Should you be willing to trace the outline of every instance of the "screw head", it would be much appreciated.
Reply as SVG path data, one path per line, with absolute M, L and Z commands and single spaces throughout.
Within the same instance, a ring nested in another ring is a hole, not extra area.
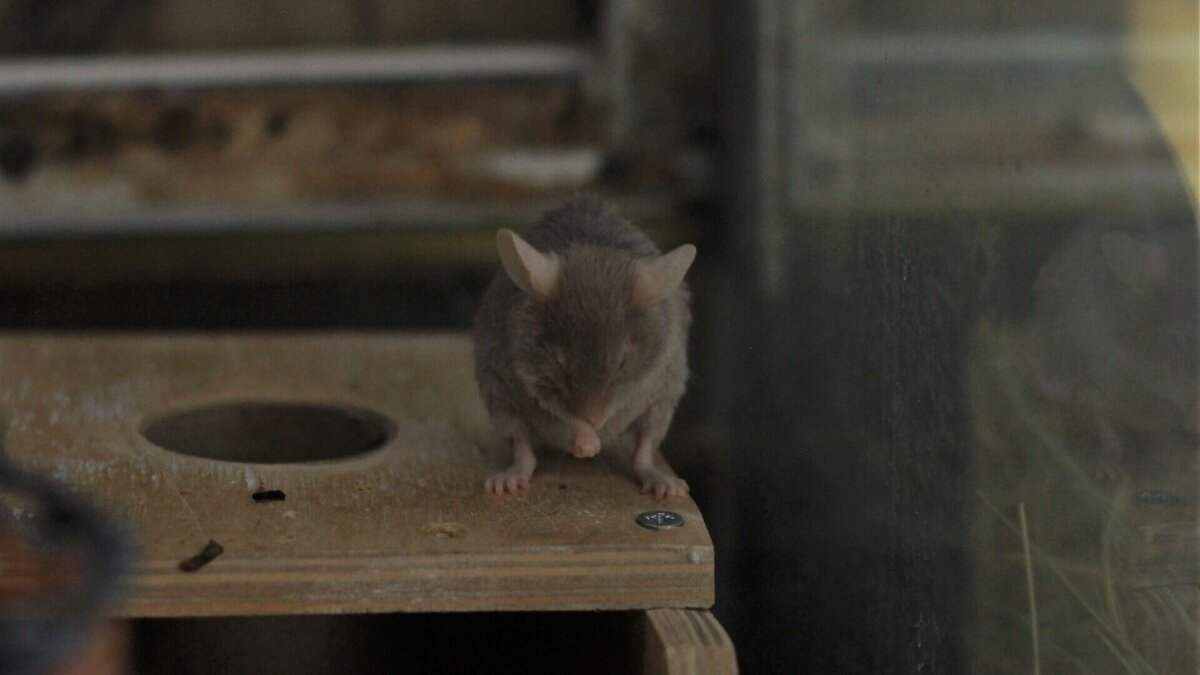
M 1145 490 L 1132 495 L 1131 500 L 1136 504 L 1140 506 L 1156 506 L 1161 507 L 1177 505 L 1181 502 L 1180 497 L 1174 493 L 1164 490 L 1159 490 Z
M 645 528 L 655 530 L 660 530 L 681 527 L 685 524 L 684 518 L 680 514 L 669 511 L 648 511 L 639 514 L 634 520 L 637 524 Z

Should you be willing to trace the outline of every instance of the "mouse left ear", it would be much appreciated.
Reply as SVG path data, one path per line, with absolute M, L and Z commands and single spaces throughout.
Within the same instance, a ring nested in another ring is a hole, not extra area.
M 557 256 L 540 252 L 515 233 L 508 229 L 502 229 L 497 234 L 497 245 L 502 264 L 506 273 L 516 286 L 525 292 L 544 299 L 552 295 L 557 285 L 561 270 Z
M 1122 232 L 1107 232 L 1101 236 L 1100 243 L 1102 253 L 1110 269 L 1123 283 L 1136 290 L 1141 290 L 1167 281 L 1169 275 L 1167 251 L 1161 244 L 1140 239 Z
M 696 246 L 689 244 L 685 244 L 653 260 L 640 260 L 635 263 L 634 272 L 633 294 L 634 302 L 641 307 L 651 307 L 667 297 L 680 286 L 697 253 Z

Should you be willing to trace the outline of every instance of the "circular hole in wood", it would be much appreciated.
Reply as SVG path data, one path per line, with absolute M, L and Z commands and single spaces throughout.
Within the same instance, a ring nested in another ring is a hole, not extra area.
M 143 429 L 144 438 L 165 449 L 187 455 L 223 461 L 270 464 L 318 462 L 342 459 L 366 453 L 383 446 L 393 435 L 394 425 L 387 417 L 358 407 L 311 403 L 254 402 L 232 402 L 206 406 L 170 413 L 152 421 Z

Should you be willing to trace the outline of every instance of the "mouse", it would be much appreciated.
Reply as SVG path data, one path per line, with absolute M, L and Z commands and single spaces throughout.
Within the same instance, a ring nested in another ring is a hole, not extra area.
M 1034 313 L 1026 332 L 1035 357 L 1034 391 L 1081 421 L 1097 442 L 1100 473 L 1104 476 L 1124 476 L 1127 467 L 1155 462 L 1157 445 L 1175 438 L 1195 439 L 1200 411 L 1197 394 L 1196 305 L 1197 271 L 1195 226 L 1186 222 L 1144 223 L 1134 226 L 1098 220 L 1078 226 L 1040 269 L 1034 284 Z
M 654 453 L 666 435 L 688 379 L 687 340 L 691 322 L 690 295 L 684 279 L 697 254 L 696 246 L 687 243 L 663 254 L 645 233 L 617 214 L 611 203 L 592 195 L 578 195 L 549 211 L 524 237 L 504 228 L 495 235 L 501 267 L 485 292 L 475 318 L 473 333 L 476 382 L 494 427 L 512 449 L 512 466 L 486 480 L 485 493 L 500 496 L 519 495 L 529 490 L 536 465 L 534 447 L 556 448 L 579 458 L 590 458 L 619 441 L 632 441 L 632 472 L 645 492 L 662 501 L 688 494 L 687 482 L 654 465 Z

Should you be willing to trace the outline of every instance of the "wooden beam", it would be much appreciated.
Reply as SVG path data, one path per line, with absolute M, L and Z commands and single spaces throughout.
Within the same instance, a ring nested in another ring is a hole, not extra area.
M 642 619 L 643 623 L 644 654 L 643 675 L 735 675 L 738 671 L 735 649 L 724 629 L 709 611 L 682 609 L 656 609 L 645 612 Z

